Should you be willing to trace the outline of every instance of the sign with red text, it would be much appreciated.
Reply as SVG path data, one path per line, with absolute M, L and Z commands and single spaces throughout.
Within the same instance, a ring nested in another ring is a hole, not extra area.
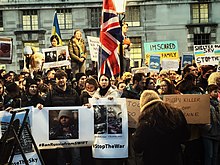
M 170 103 L 173 106 L 181 109 L 184 114 L 188 124 L 209 124 L 210 122 L 210 100 L 209 95 L 190 94 L 184 94 L 182 95 L 179 94 L 175 95 L 164 95 L 163 98 L 164 102 Z

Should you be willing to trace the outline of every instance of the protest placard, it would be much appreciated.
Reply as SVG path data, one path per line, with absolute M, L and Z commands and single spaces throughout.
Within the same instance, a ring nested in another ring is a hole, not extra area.
M 13 43 L 12 38 L 0 38 L 0 61 L 3 65 L 3 63 L 7 64 L 11 64 L 12 63 L 13 47 Z
M 218 65 L 218 63 L 220 59 L 220 44 L 208 44 L 206 45 L 194 45 L 194 49 L 195 61 L 198 65 Z
M 179 71 L 178 70 L 179 66 L 179 62 L 180 61 L 176 60 L 163 59 L 161 62 L 162 69 L 169 70 Z
M 182 95 L 179 94 L 175 95 L 164 95 L 163 98 L 164 102 L 170 103 L 173 106 L 181 109 L 184 114 L 188 124 L 209 124 L 210 122 L 210 100 L 209 95 L 190 94 L 186 94 Z
M 152 72 L 159 72 L 160 70 L 160 55 L 152 55 L 154 54 L 150 55 L 149 62 L 149 71 Z
M 138 118 L 140 114 L 140 100 L 130 99 L 126 99 L 127 108 L 128 114 L 128 127 L 131 128 L 136 128 L 138 120 Z
M 93 157 L 98 158 L 124 158 L 128 157 L 128 119 L 126 103 L 126 99 L 124 98 L 115 98 L 112 100 L 106 99 L 108 98 L 102 98 L 98 99 L 92 98 L 94 99 L 89 99 L 89 103 L 91 104 L 95 114 L 94 125 L 94 130 L 95 138 L 94 143 L 92 147 L 93 151 Z
M 68 46 L 59 46 L 61 47 L 57 47 L 42 49 L 42 53 L 43 52 L 45 59 L 45 63 L 43 64 L 43 68 L 50 68 L 57 67 L 66 66 L 70 65 L 69 56 Z
M 139 67 L 137 68 L 133 68 L 132 67 L 131 72 L 134 76 L 135 73 L 143 73 L 147 74 L 149 72 L 149 68 L 147 67 Z
M 148 59 L 149 55 L 154 54 L 159 54 L 161 56 L 161 60 L 164 59 L 178 60 L 179 58 L 178 50 L 178 46 L 177 41 L 163 41 L 159 42 L 152 42 L 144 43 L 144 47 L 146 59 L 147 57 Z
M 90 52 L 91 60 L 94 61 L 98 62 L 98 57 L 99 49 L 100 41 L 98 37 L 87 36 L 89 47 Z
M 182 54 L 181 65 L 181 69 L 182 71 L 184 67 L 188 64 L 192 64 L 193 62 L 193 54 L 191 53 L 184 53 Z
M 39 149 L 44 149 L 65 148 L 85 146 L 91 146 L 94 140 L 94 112 L 86 107 L 79 106 L 74 106 L 72 107 L 44 107 L 40 112 L 38 109 L 34 109 L 32 113 L 33 113 L 33 129 L 32 133 L 35 139 L 37 145 Z M 66 116 L 69 118 L 68 122 L 64 123 L 63 124 L 62 117 Z M 68 129 L 62 129 L 64 125 L 68 125 Z

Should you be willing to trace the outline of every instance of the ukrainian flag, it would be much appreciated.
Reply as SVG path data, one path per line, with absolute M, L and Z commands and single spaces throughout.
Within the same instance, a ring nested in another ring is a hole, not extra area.
M 57 35 L 59 39 L 59 45 L 62 46 L 62 42 L 60 30 L 58 20 L 57 13 L 55 10 L 53 23 L 52 30 L 51 36 L 52 35 Z

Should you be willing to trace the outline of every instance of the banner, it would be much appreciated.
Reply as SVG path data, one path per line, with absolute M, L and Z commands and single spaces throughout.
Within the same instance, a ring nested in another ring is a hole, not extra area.
M 178 60 L 179 58 L 178 50 L 178 46 L 177 41 L 163 41 L 161 42 L 154 42 L 144 43 L 144 47 L 145 51 L 146 59 L 150 57 L 150 55 L 155 54 L 159 54 L 161 56 L 161 60 L 163 59 L 167 59 Z
M 170 103 L 173 106 L 181 109 L 184 114 L 188 124 L 209 124 L 210 122 L 210 100 L 209 95 L 190 94 L 186 94 L 182 95 L 179 94 L 175 95 L 164 95 L 163 98 L 164 102 Z
M 88 44 L 89 44 L 89 48 L 90 52 L 91 60 L 94 61 L 98 62 L 98 57 L 99 53 L 98 55 L 99 51 L 100 41 L 98 37 L 87 36 Z
M 42 51 L 44 55 L 45 59 L 45 63 L 43 64 L 43 68 L 50 68 L 57 67 L 66 66 L 70 65 L 69 56 L 68 46 L 58 46 L 60 47 L 56 47 L 50 48 L 42 49 Z
M 95 115 L 94 122 L 94 130 L 95 138 L 94 143 L 92 147 L 93 151 L 93 157 L 96 158 L 127 158 L 128 156 L 128 119 L 126 103 L 126 99 L 124 98 L 119 98 L 111 100 L 102 98 L 103 99 L 91 99 L 90 97 L 89 102 L 93 107 Z
M 41 164 L 39 159 L 37 155 L 34 151 L 34 150 L 30 136 L 28 134 L 26 129 L 25 128 L 22 132 L 21 136 L 20 141 L 21 146 L 30 165 L 39 165 Z M 4 134 L 8 127 L 12 116 L 11 113 L 10 113 L 6 111 L 1 111 L 0 114 L 0 128 L 1 126 L 0 133 L 0 137 L 1 139 L 3 134 Z M 23 158 L 20 153 L 22 153 L 21 152 L 17 150 L 15 153 L 12 163 L 12 165 L 23 164 L 25 164 Z M 18 119 L 19 119 L 20 123 L 20 127 L 22 123 L 25 113 L 26 112 L 18 112 L 20 113 L 16 113 L 15 120 Z M 28 122 L 29 128 L 31 128 L 31 115 L 29 115 L 27 120 Z M 10 137 L 5 137 L 8 138 L 12 138 L 10 134 Z M 29 109 L 31 109 L 31 107 L 26 107 Z
M 72 107 L 45 107 L 41 110 L 35 109 L 33 111 L 33 135 L 35 138 L 36 143 L 39 149 L 67 148 L 74 147 L 87 146 L 91 146 L 94 140 L 94 123 L 93 125 L 94 118 L 94 114 L 93 110 L 86 107 L 79 106 L 74 106 Z
M 138 120 L 140 113 L 140 100 L 130 99 L 126 99 L 127 108 L 128 116 L 128 127 L 131 128 L 136 128 L 138 121 Z
M 220 44 L 209 44 L 205 45 L 194 45 L 194 50 L 195 60 L 196 64 L 201 65 L 218 65 L 218 63 L 220 60 Z

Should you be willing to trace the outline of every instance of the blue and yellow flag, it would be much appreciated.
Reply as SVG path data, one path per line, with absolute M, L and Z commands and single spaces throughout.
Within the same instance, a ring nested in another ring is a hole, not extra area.
M 57 35 L 59 39 L 59 45 L 62 46 L 62 40 L 60 30 L 58 20 L 57 13 L 55 10 L 53 23 L 52 30 L 52 31 L 51 35 Z

